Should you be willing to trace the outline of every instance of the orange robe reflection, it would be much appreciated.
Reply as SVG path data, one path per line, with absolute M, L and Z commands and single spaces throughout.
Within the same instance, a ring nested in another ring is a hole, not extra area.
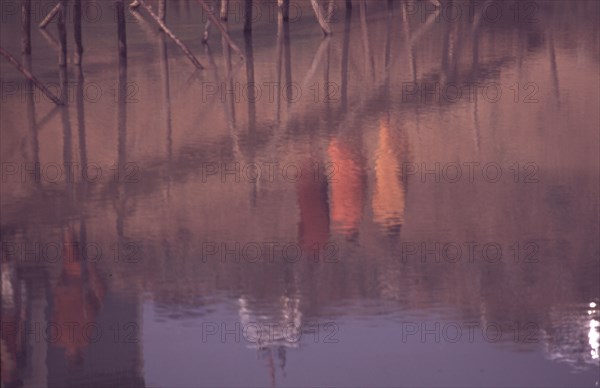
M 94 338 L 102 327 L 96 330 L 95 319 L 100 310 L 104 296 L 105 288 L 95 269 L 95 263 L 86 263 L 89 270 L 85 271 L 78 247 L 71 245 L 75 240 L 73 231 L 67 230 L 64 234 L 64 247 L 62 275 L 53 290 L 54 300 L 54 314 L 52 322 L 60 328 L 62 334 L 54 345 L 65 348 L 66 356 L 69 365 L 80 365 L 83 361 L 83 352 L 90 342 L 90 338 Z M 87 271 L 87 280 L 85 277 Z
M 363 213 L 363 209 L 365 198 L 365 191 L 367 182 L 365 168 L 364 169 L 365 161 L 361 151 L 361 143 L 356 139 L 348 138 L 344 136 L 339 136 L 339 138 L 334 138 L 331 142 L 328 148 L 328 152 L 334 171 L 331 184 L 331 214 L 334 227 L 348 238 L 353 238 L 357 235 Z
M 403 142 L 396 140 L 390 130 L 389 122 L 381 118 L 379 132 L 378 143 L 376 151 L 375 170 L 375 185 L 372 200 L 372 205 L 374 222 L 384 229 L 389 233 L 397 233 L 404 222 L 405 208 L 405 190 L 401 174 L 402 170 L 398 157 L 406 157 L 406 148 Z

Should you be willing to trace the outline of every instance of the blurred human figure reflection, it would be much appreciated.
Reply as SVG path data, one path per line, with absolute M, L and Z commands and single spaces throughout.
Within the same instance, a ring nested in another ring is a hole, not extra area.
M 1 267 L 1 323 L 2 327 L 0 344 L 1 366 L 1 374 L 2 387 L 22 386 L 19 370 L 24 365 L 20 365 L 25 356 L 26 346 L 24 332 L 26 316 L 25 306 L 27 301 L 24 287 L 20 287 L 16 275 L 16 262 L 9 259 L 7 252 L 3 249 Z
M 105 292 L 105 285 L 98 275 L 94 263 L 87 263 L 83 260 L 74 228 L 74 224 L 70 223 L 63 231 L 63 246 L 62 271 L 58 283 L 53 287 L 54 305 L 53 321 L 62 331 L 66 331 L 70 335 L 61 335 L 56 342 L 56 346 L 64 348 L 67 361 L 70 367 L 82 365 L 83 361 L 83 351 L 89 345 L 90 339 L 95 335 L 93 329 L 96 317 L 101 308 Z
M 328 166 L 326 173 L 331 179 L 331 215 L 333 227 L 340 232 L 349 240 L 353 241 L 358 238 L 358 232 L 363 213 L 363 206 L 365 199 L 365 190 L 367 183 L 365 167 L 365 159 L 362 153 L 362 145 L 359 139 L 345 135 L 339 135 L 330 142 L 328 153 L 332 164 Z
M 402 172 L 399 157 L 406 157 L 406 147 L 403 141 L 392 133 L 388 119 L 381 119 L 379 125 L 379 131 L 377 147 L 375 155 L 375 185 L 372 199 L 373 219 L 388 235 L 398 235 L 401 227 L 404 221 L 405 201 L 405 189 L 401 174 Z
M 317 158 L 306 158 L 300 166 L 302 173 L 296 184 L 296 188 L 300 218 L 298 229 L 298 237 L 302 250 L 306 252 L 313 250 L 326 244 L 329 238 L 329 225 L 328 182 L 321 169 L 315 169 L 316 164 L 321 165 Z

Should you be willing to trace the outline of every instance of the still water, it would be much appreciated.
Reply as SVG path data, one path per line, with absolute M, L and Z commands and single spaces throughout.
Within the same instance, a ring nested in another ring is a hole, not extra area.
M 201 42 L 206 15 L 196 1 L 168 1 L 167 22 L 205 68 L 198 71 L 176 45 L 159 32 L 146 12 L 126 13 L 127 60 L 119 59 L 114 2 L 83 0 L 83 66 L 74 66 L 71 17 L 67 15 L 69 62 L 65 73 L 57 65 L 56 20 L 42 34 L 36 26 L 54 3 L 33 0 L 31 71 L 54 92 L 67 91 L 68 105 L 59 108 L 30 86 L 6 60 L 1 61 L 2 386 L 597 386 L 599 382 L 599 62 L 598 1 L 483 2 L 472 9 L 454 2 L 436 13 L 431 2 L 355 2 L 348 13 L 344 1 L 323 2 L 334 34 L 324 39 L 309 2 L 292 2 L 289 24 L 280 22 L 274 4 L 255 1 L 251 39 L 243 37 L 243 3 L 232 2 L 227 28 L 244 57 L 227 47 L 213 23 L 207 48 Z M 2 2 L 1 45 L 20 60 L 20 2 Z

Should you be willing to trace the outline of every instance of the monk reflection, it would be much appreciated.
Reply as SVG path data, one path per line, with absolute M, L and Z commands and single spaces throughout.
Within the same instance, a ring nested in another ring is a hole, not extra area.
M 16 274 L 16 262 L 7 260 L 9 255 L 2 249 L 2 262 L 0 263 L 1 275 L 1 323 L 2 328 L 0 340 L 1 370 L 1 377 L 2 387 L 21 386 L 22 381 L 19 375 L 19 371 L 23 366 L 23 362 L 25 358 L 26 347 L 24 331 L 27 314 L 25 308 L 27 301 L 24 287 L 19 287 Z
M 299 242 L 303 251 L 305 252 L 320 248 L 327 243 L 329 236 L 329 222 L 328 185 L 327 178 L 321 169 L 315 168 L 321 164 L 316 157 L 305 159 L 300 166 L 303 175 L 297 181 L 296 187 L 300 217 L 298 230 L 299 236 Z
M 349 240 L 353 241 L 357 239 L 359 226 L 363 213 L 363 206 L 365 199 L 365 190 L 367 183 L 365 167 L 365 159 L 362 152 L 362 145 L 360 138 L 344 135 L 340 135 L 332 140 L 328 148 L 328 153 L 332 164 L 326 173 L 331 174 L 331 210 L 332 222 L 336 230 L 340 232 Z
M 405 192 L 404 183 L 401 176 L 402 170 L 399 160 L 407 156 L 407 147 L 405 142 L 400 135 L 391 131 L 389 119 L 383 117 L 380 121 L 375 163 L 375 185 L 372 199 L 373 219 L 388 235 L 397 236 L 404 221 L 405 205 Z
M 56 342 L 56 346 L 65 348 L 66 358 L 69 366 L 80 366 L 83 362 L 83 352 L 95 334 L 93 327 L 98 313 L 101 308 L 106 287 L 96 272 L 95 263 L 86 263 L 82 258 L 73 224 L 63 230 L 63 249 L 62 272 L 58 282 L 53 290 L 54 302 L 54 311 L 53 322 L 61 329 L 63 334 Z

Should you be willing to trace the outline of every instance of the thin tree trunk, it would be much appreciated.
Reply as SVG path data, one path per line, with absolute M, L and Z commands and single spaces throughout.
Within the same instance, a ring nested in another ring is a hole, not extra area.
M 158 16 L 163 23 L 166 22 L 166 0 L 159 0 L 158 11 Z
M 118 45 L 119 57 L 126 60 L 127 54 L 126 31 L 125 16 L 124 11 L 125 13 L 123 0 L 117 0 L 116 3 L 117 23 L 118 33 Z
M 76 46 L 75 61 L 75 65 L 80 65 L 82 61 L 82 55 L 84 50 L 82 40 L 81 15 L 81 0 L 75 0 L 74 5 L 74 14 L 73 18 L 74 26 L 74 38 Z
M 311 0 L 311 5 L 313 9 L 318 22 L 323 31 L 324 35 L 329 35 L 331 34 L 331 30 L 328 24 L 323 15 L 323 12 L 320 6 L 317 1 L 318 0 Z
M 175 35 L 171 31 L 161 20 L 153 11 L 151 7 L 146 4 L 145 0 L 138 0 L 140 4 L 148 13 L 151 17 L 163 30 L 169 38 L 174 41 L 175 44 L 179 46 L 179 47 L 195 66 L 200 69 L 205 69 L 185 44 Z
M 228 16 L 229 0 L 221 0 L 220 17 L 220 18 L 222 21 L 226 21 L 228 20 Z
M 246 34 L 251 34 L 252 28 L 252 18 L 253 0 L 246 0 L 245 2 L 245 6 L 244 33 Z
M 58 15 L 57 24 L 58 30 L 59 52 L 58 62 L 60 67 L 63 67 L 67 65 L 67 44 L 66 31 L 65 20 L 66 0 L 61 0 L 61 7 L 60 11 Z
M 235 51 L 243 58 L 244 56 L 242 52 L 238 46 L 232 41 L 227 31 L 223 25 L 210 11 L 206 3 L 202 0 L 197 0 L 202 6 L 208 14 L 209 19 L 215 24 L 222 34 L 223 37 L 230 47 Z
M 63 105 L 63 102 L 56 96 L 40 81 L 35 77 L 24 67 L 11 55 L 5 49 L 0 46 L 0 55 L 4 56 L 9 62 L 13 64 L 16 68 L 24 77 L 30 81 L 48 97 L 53 102 L 58 105 Z
M 363 47 L 365 54 L 366 71 L 370 74 L 372 82 L 375 80 L 374 67 L 374 60 L 371 52 L 370 45 L 368 29 L 366 17 L 366 0 L 360 0 L 360 16 L 362 37 L 363 43 Z
M 341 100 L 343 108 L 347 107 L 348 75 L 349 50 L 350 34 L 350 26 L 351 20 L 352 8 L 348 8 L 345 16 L 344 33 L 344 37 L 342 46 L 341 67 Z
M 42 21 L 39 25 L 39 29 L 40 28 L 44 29 L 53 19 L 58 13 L 60 11 L 61 7 L 61 3 L 59 3 L 55 5 L 55 6 Z
M 279 7 L 281 12 L 282 12 L 283 17 L 283 21 L 286 21 L 286 23 L 289 19 L 289 0 L 278 0 L 278 7 Z
M 22 53 L 27 55 L 31 54 L 31 0 L 22 0 L 22 35 Z

